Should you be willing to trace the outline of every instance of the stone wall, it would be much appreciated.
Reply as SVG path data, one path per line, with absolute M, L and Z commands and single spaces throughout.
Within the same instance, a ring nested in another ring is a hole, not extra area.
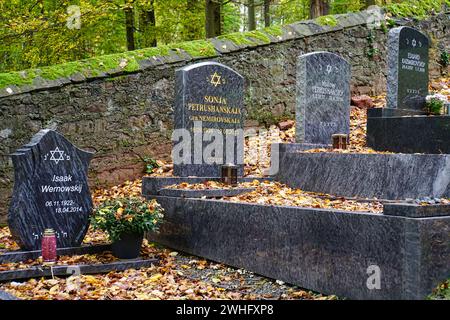
M 55 128 L 77 145 L 96 152 L 91 168 L 91 187 L 114 184 L 142 176 L 144 165 L 142 158 L 148 157 L 169 159 L 171 146 L 169 138 L 171 133 L 174 95 L 174 76 L 176 68 L 204 59 L 219 61 L 235 69 L 246 78 L 246 104 L 249 124 L 269 123 L 285 117 L 294 118 L 295 92 L 295 64 L 297 56 L 308 52 L 324 50 L 340 54 L 352 64 L 352 93 L 357 94 L 382 94 L 386 89 L 386 52 L 387 28 L 369 29 L 366 22 L 370 18 L 366 12 L 359 13 L 335 16 L 337 24 L 333 26 L 320 24 L 315 21 L 304 21 L 268 31 L 207 40 L 214 48 L 212 53 L 193 55 L 185 50 L 178 49 L 170 51 L 167 55 L 155 56 L 140 60 L 137 68 L 131 72 L 120 68 L 87 76 L 78 74 L 49 80 L 38 77 L 26 85 L 7 85 L 0 88 L 0 222 L 4 221 L 13 184 L 13 172 L 9 154 L 25 143 L 41 128 Z M 396 23 L 414 26 L 428 34 L 432 41 L 430 75 L 432 79 L 440 76 L 439 56 L 442 49 L 450 47 L 450 13 L 432 16 L 423 21 L 405 20 Z

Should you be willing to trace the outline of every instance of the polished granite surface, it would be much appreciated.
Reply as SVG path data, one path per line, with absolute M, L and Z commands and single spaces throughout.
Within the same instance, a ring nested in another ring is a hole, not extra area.
M 422 218 L 410 218 L 329 210 L 257 205 L 209 200 L 156 197 L 165 209 L 165 221 L 159 234 L 150 235 L 150 239 L 175 249 L 240 268 L 326 294 L 332 294 L 352 299 L 423 299 L 441 281 L 446 279 L 450 272 L 450 217 Z M 367 283 L 374 266 L 380 270 L 381 289 L 368 288 Z

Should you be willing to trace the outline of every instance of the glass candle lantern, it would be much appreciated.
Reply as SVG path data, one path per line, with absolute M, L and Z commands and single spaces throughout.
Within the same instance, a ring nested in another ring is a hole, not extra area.
M 41 248 L 42 252 L 42 257 L 45 263 L 46 262 L 55 262 L 57 257 L 57 253 L 56 250 L 57 246 L 56 241 L 56 237 L 55 233 L 53 229 L 46 229 L 42 238 L 42 244 Z
M 348 135 L 346 134 L 333 134 L 332 137 L 332 143 L 333 149 L 347 149 L 348 143 Z
M 450 103 L 445 103 L 443 107 L 443 112 L 441 112 L 445 115 L 450 115 Z
M 236 186 L 238 182 L 238 166 L 237 166 L 233 164 L 226 164 L 221 166 L 221 182 L 227 185 Z

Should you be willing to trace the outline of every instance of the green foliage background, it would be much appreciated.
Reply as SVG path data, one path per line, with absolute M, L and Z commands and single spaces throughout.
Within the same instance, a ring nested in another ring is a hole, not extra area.
M 0 72 L 17 71 L 84 59 L 107 54 L 127 52 L 125 15 L 124 9 L 134 10 L 135 38 L 136 49 L 146 48 L 156 40 L 157 46 L 185 41 L 205 38 L 205 0 L 0 0 Z M 271 0 L 270 7 L 271 25 L 276 26 L 309 18 L 309 0 Z M 447 3 L 450 7 L 450 0 L 407 0 L 403 1 L 387 0 L 377 0 L 376 4 L 385 6 L 393 14 L 399 16 L 424 16 L 433 10 L 440 11 L 442 4 Z M 226 34 L 241 31 L 247 31 L 246 0 L 225 1 L 222 10 L 222 33 Z M 365 0 L 330 0 L 331 14 L 360 10 L 365 4 Z M 71 5 L 79 6 L 81 13 L 81 29 L 70 29 L 65 25 L 69 15 L 66 9 Z M 156 25 L 145 29 L 141 28 L 141 13 L 154 9 Z M 255 1 L 258 5 L 256 9 L 257 29 L 264 28 L 264 19 L 262 1 Z

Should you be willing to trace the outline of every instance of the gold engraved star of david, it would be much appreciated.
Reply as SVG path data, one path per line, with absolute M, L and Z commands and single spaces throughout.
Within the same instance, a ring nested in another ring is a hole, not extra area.
M 220 75 L 216 72 L 212 75 L 211 76 L 210 83 L 216 87 L 221 84 L 222 84 L 222 80 Z

